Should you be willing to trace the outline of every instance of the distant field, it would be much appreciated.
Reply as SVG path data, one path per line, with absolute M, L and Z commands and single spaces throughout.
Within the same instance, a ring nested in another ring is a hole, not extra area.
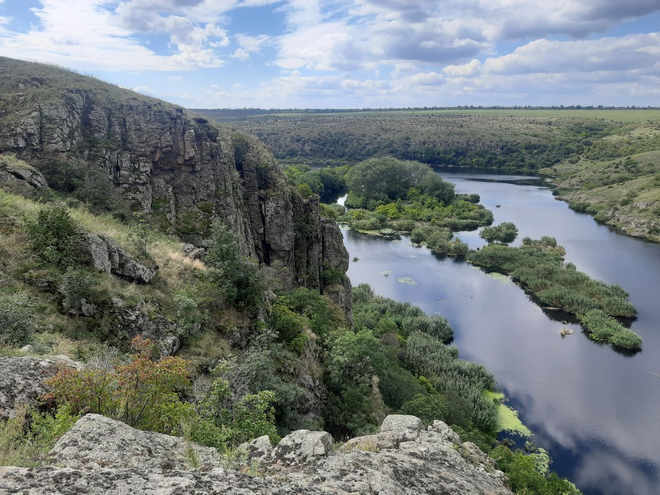
M 260 114 L 258 110 L 234 111 L 226 116 L 233 120 L 250 120 L 268 118 L 304 118 L 349 116 L 362 117 L 387 117 L 425 115 L 444 115 L 453 116 L 457 115 L 474 116 L 502 116 L 562 118 L 569 118 L 593 120 L 608 120 L 620 122 L 643 122 L 660 120 L 660 109 L 646 110 L 639 109 L 603 110 L 576 109 L 562 110 L 526 109 L 476 110 L 453 109 L 441 110 L 403 110 L 344 111 L 332 112 L 319 112 L 309 111 L 289 112 L 285 111 L 279 112 L 264 111 Z M 222 113 L 222 111 L 214 110 L 197 110 L 201 113 L 211 116 Z

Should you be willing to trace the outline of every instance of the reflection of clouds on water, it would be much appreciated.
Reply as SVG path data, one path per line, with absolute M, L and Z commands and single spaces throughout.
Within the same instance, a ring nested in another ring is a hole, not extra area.
M 614 454 L 608 450 L 603 452 L 593 452 L 585 459 L 584 463 L 577 468 L 574 482 L 583 486 L 599 486 L 603 495 L 621 495 L 633 493 L 640 495 L 657 495 L 660 491 L 660 480 L 657 472 L 651 473 L 646 469 L 642 469 L 638 463 L 634 464 L 618 453 Z

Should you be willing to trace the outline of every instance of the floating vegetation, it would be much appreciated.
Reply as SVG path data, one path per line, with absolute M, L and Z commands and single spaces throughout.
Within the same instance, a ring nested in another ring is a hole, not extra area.
M 418 285 L 416 281 L 409 277 L 399 277 L 397 280 L 398 282 L 410 285 Z
M 531 436 L 532 432 L 520 420 L 516 411 L 502 403 L 504 399 L 504 394 L 490 391 L 485 391 L 486 395 L 498 403 L 498 415 L 497 419 L 498 423 L 498 432 L 505 431 L 518 434 L 519 435 L 526 438 Z
M 560 334 L 563 338 L 564 337 L 568 335 L 572 335 L 574 334 L 574 330 L 565 327 L 561 329 Z
M 487 272 L 486 274 L 491 278 L 496 280 L 504 284 L 509 285 L 513 285 L 513 282 L 510 277 L 496 272 Z

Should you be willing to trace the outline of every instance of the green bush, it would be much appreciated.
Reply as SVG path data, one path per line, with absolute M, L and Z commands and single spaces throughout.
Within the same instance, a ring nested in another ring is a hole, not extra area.
M 400 413 L 419 417 L 426 426 L 432 424 L 434 420 L 447 421 L 449 410 L 451 406 L 448 402 L 446 398 L 438 394 L 433 394 L 429 395 L 423 394 L 417 394 L 412 400 L 405 403 L 401 406 Z
M 251 259 L 242 257 L 236 236 L 229 228 L 218 221 L 213 228 L 212 242 L 204 262 L 213 269 L 207 271 L 208 279 L 222 290 L 228 303 L 233 306 L 243 309 L 255 308 L 260 304 L 264 286 L 257 263 Z
M 66 207 L 57 204 L 42 207 L 35 215 L 28 218 L 25 223 L 28 240 L 33 251 L 41 263 L 64 267 L 75 265 L 81 262 L 83 254 L 78 228 L 74 220 L 69 213 Z
M 514 241 L 518 233 L 517 227 L 512 222 L 506 222 L 496 226 L 484 227 L 480 233 L 480 236 L 489 243 L 496 242 L 507 244 Z
M 0 299 L 0 344 L 8 345 L 21 346 L 25 345 L 31 342 L 35 329 L 35 324 L 33 316 L 28 303 L 24 301 L 13 298 L 3 298 Z
M 511 489 L 514 493 L 544 495 L 577 495 L 581 493 L 570 481 L 558 477 L 556 473 L 546 474 L 537 471 L 537 460 L 535 454 L 525 455 L 519 451 L 511 451 L 508 447 L 500 446 L 492 450 L 491 455 L 496 461 L 499 467 L 508 477 Z

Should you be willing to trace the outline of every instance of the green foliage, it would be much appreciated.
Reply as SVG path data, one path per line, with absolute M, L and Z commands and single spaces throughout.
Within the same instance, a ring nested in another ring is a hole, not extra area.
M 238 308 L 245 309 L 256 308 L 260 303 L 264 285 L 258 266 L 254 260 L 242 257 L 235 234 L 224 224 L 218 222 L 214 225 L 212 243 L 205 260 L 207 265 L 213 269 L 207 271 L 207 276 L 210 281 L 222 290 L 228 303 Z
M 307 198 L 312 194 L 318 194 L 323 200 L 334 198 L 340 193 L 345 192 L 346 188 L 345 175 L 348 167 L 325 168 L 318 170 L 313 170 L 307 165 L 290 165 L 285 168 L 285 173 L 289 183 L 295 186 L 303 198 Z
M 176 313 L 176 322 L 178 335 L 186 339 L 190 339 L 199 333 L 203 324 L 207 321 L 208 317 L 206 313 L 201 310 L 200 305 L 202 301 L 193 294 L 185 292 L 179 292 L 174 295 L 174 302 L 177 308 Z
M 432 424 L 434 420 L 448 421 L 449 411 L 451 406 L 446 398 L 439 394 L 416 394 L 413 399 L 403 404 L 400 410 L 400 413 L 419 417 L 425 425 Z
M 406 343 L 406 360 L 410 369 L 416 373 L 426 377 L 438 393 L 447 395 L 452 405 L 452 416 L 449 422 L 461 425 L 472 425 L 483 431 L 495 431 L 497 424 L 497 405 L 484 394 L 484 390 L 493 390 L 496 386 L 494 378 L 483 366 L 458 359 L 458 353 L 455 348 L 446 346 L 440 341 L 419 331 L 411 334 Z
M 362 206 L 366 206 L 371 200 L 389 202 L 393 200 L 406 198 L 411 188 L 416 188 L 418 192 L 428 197 L 432 197 L 444 205 L 452 202 L 454 198 L 454 185 L 445 182 L 428 166 L 418 162 L 403 161 L 392 158 L 373 158 L 353 166 L 348 172 L 346 179 L 349 190 L 356 195 L 356 199 Z
M 26 300 L 15 297 L 0 297 L 0 345 L 23 346 L 31 342 L 35 329 L 35 324 L 30 305 Z
M 538 242 L 525 237 L 522 247 L 516 248 L 495 244 L 488 245 L 479 251 L 470 254 L 469 261 L 488 270 L 494 270 L 509 275 L 527 291 L 534 295 L 537 301 L 545 306 L 577 315 L 592 338 L 614 343 L 622 347 L 637 349 L 641 348 L 641 340 L 636 334 L 620 325 L 614 317 L 632 317 L 636 315 L 636 309 L 628 300 L 628 294 L 618 285 L 610 285 L 590 279 L 587 275 L 576 270 L 574 265 L 563 263 L 564 250 L 552 237 L 544 237 Z
M 496 242 L 507 244 L 514 241 L 518 234 L 518 230 L 514 223 L 506 222 L 496 226 L 484 227 L 480 233 L 480 236 L 489 243 Z
M 122 197 L 120 189 L 116 188 L 109 176 L 93 164 L 70 158 L 61 160 L 57 159 L 49 159 L 41 163 L 39 167 L 51 188 L 77 200 L 87 205 L 93 212 L 98 213 L 108 212 L 120 218 L 127 218 L 129 214 L 129 207 Z
M 514 493 L 521 494 L 554 495 L 558 494 L 569 495 L 578 495 L 582 493 L 570 482 L 557 476 L 554 472 L 550 474 L 539 472 L 537 458 L 538 454 L 526 455 L 519 451 L 511 451 L 508 447 L 500 446 L 492 450 L 491 455 L 497 462 L 499 467 L 508 477 L 511 489 Z
M 622 326 L 618 321 L 599 309 L 593 309 L 578 317 L 583 327 L 589 332 L 591 337 L 595 339 L 611 343 L 619 347 L 635 350 L 641 349 L 642 339 L 636 334 L 629 329 Z
M 171 434 L 178 429 L 182 405 L 176 392 L 190 385 L 185 361 L 179 358 L 169 357 L 154 362 L 150 357 L 152 350 L 151 342 L 137 338 L 133 342 L 133 347 L 137 353 L 130 356 L 129 362 L 95 368 L 76 369 L 68 368 L 47 381 L 52 388 L 52 395 L 58 403 L 70 405 L 72 412 L 76 414 L 88 411 L 121 420 L 133 427 L 158 431 Z
M 274 444 L 280 440 L 274 423 L 275 417 L 275 410 L 273 406 L 276 397 L 272 391 L 264 391 L 254 394 L 248 394 L 238 399 L 235 398 L 228 381 L 219 377 L 213 383 L 209 392 L 200 405 L 200 415 L 209 420 L 224 433 L 225 442 L 234 445 L 256 438 L 263 435 L 268 435 Z M 207 445 L 210 443 L 202 434 L 208 430 L 208 426 L 200 431 L 192 431 L 193 439 Z
M 106 299 L 106 295 L 99 287 L 99 275 L 89 269 L 81 268 L 74 268 L 69 266 L 62 277 L 59 288 L 59 291 L 63 298 L 63 305 L 66 309 L 76 313 L 83 312 L 83 304 L 101 304 Z
M 35 467 L 45 463 L 47 453 L 61 436 L 73 426 L 79 417 L 71 412 L 70 408 L 67 404 L 59 406 L 53 413 L 39 413 L 35 411 L 30 412 L 25 407 L 19 408 L 15 416 L 5 421 L 0 421 L 0 466 Z
M 79 263 L 82 257 L 82 252 L 78 227 L 66 208 L 62 205 L 56 204 L 42 207 L 35 215 L 26 219 L 25 225 L 29 243 L 33 251 L 41 263 L 47 265 L 53 265 L 64 268 Z

